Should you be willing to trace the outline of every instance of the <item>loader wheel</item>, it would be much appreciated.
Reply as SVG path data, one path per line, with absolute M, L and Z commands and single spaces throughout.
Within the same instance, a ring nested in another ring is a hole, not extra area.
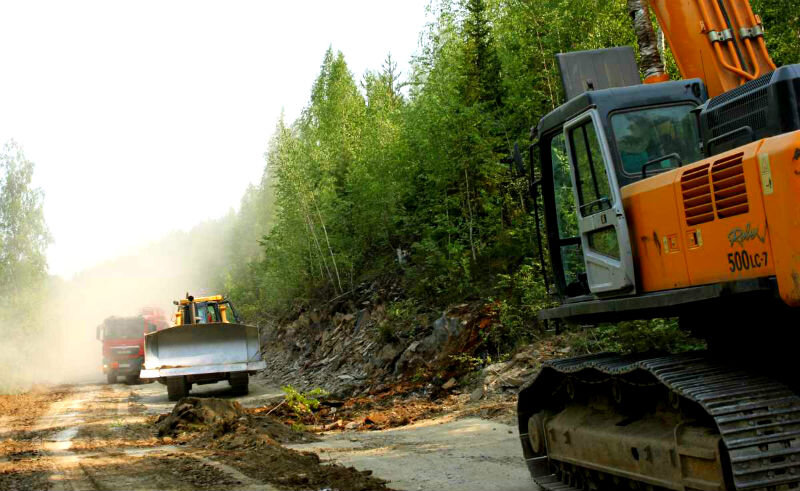
M 181 376 L 176 377 L 167 377 L 167 386 L 168 400 L 172 401 L 176 401 L 187 396 L 189 389 L 185 377 Z
M 232 387 L 233 391 L 236 395 L 247 395 L 249 392 L 249 378 L 248 373 L 245 372 L 241 373 L 236 373 L 230 374 L 229 379 L 229 383 Z
M 116 372 L 110 371 L 107 374 L 107 383 L 110 384 L 115 384 L 117 381 L 117 376 Z

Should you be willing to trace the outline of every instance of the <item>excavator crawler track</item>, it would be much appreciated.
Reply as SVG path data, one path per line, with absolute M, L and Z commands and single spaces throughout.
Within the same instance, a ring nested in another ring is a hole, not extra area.
M 523 449 L 533 478 L 540 487 L 548 491 L 574 491 L 573 483 L 565 484 L 553 471 L 553 464 L 546 455 L 536 455 L 528 442 L 527 418 L 545 407 L 561 385 L 572 379 L 596 381 L 614 379 L 642 382 L 646 385 L 660 384 L 668 390 L 702 409 L 716 428 L 723 443 L 722 450 L 725 454 L 727 487 L 741 491 L 800 489 L 800 397 L 789 387 L 768 377 L 740 369 L 733 365 L 715 361 L 705 351 L 651 358 L 610 354 L 600 354 L 554 361 L 545 364 L 539 374 L 521 389 L 518 405 L 518 412 Z

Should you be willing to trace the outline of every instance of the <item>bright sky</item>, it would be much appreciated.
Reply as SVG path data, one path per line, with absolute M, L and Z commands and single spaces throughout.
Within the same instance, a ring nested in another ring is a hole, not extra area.
M 45 190 L 45 216 L 55 241 L 48 253 L 50 272 L 67 277 L 85 268 L 134 250 L 174 229 L 186 229 L 205 219 L 219 217 L 236 207 L 248 184 L 259 181 L 264 167 L 263 152 L 283 108 L 289 121 L 295 118 L 306 103 L 327 46 L 342 51 L 358 80 L 366 69 L 378 69 L 390 51 L 405 75 L 411 55 L 417 50 L 428 0 L 270 1 L 129 0 L 65 1 L 0 0 L 0 144 L 12 137 L 22 145 L 28 158 L 36 163 L 35 184 Z

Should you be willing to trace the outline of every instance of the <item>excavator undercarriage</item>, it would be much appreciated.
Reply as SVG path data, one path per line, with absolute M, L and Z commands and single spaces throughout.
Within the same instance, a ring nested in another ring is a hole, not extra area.
M 521 390 L 518 403 L 520 436 L 526 461 L 533 477 L 543 489 L 557 491 L 572 489 L 635 489 L 712 490 L 795 489 L 800 485 L 800 399 L 790 387 L 772 379 L 715 359 L 707 351 L 661 356 L 599 354 L 551 362 Z

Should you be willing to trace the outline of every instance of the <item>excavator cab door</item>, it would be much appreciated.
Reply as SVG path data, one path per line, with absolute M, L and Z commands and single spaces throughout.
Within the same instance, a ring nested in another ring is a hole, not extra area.
M 600 117 L 595 109 L 591 109 L 564 124 L 564 132 L 570 164 L 577 219 L 589 290 L 593 294 L 605 294 L 623 291 L 633 293 L 635 289 L 635 277 L 628 229 L 623 205 L 610 151 Z

